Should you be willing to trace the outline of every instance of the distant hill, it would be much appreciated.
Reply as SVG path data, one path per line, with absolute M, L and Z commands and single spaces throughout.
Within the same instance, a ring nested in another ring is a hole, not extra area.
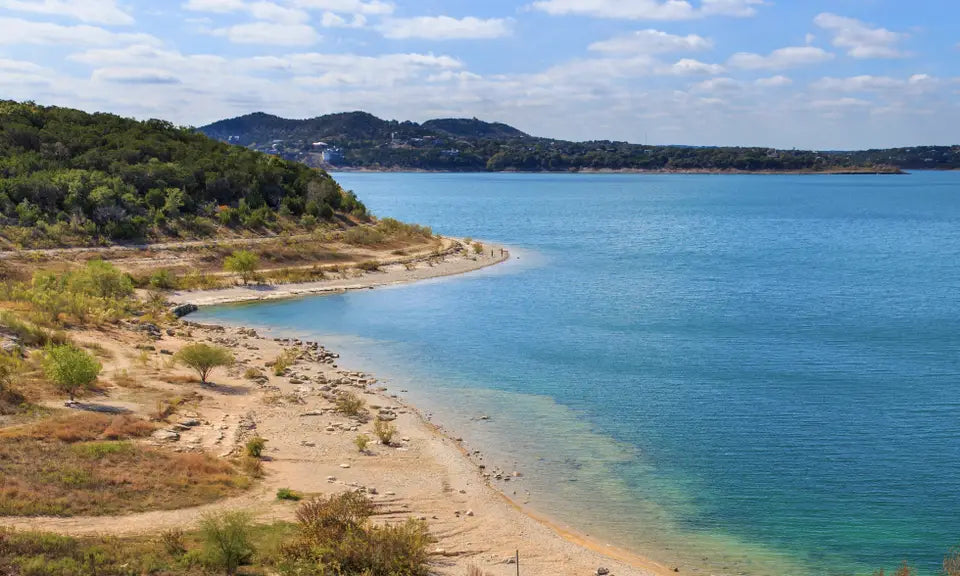
M 180 128 L 161 120 L 138 121 L 109 114 L 90 114 L 77 110 L 0 100 L 0 236 L 10 245 L 72 245 L 114 240 L 138 240 L 211 236 L 234 229 L 250 233 L 282 230 L 321 220 L 366 218 L 366 209 L 351 193 L 345 192 L 326 172 L 251 150 L 227 145 L 186 128 Z M 271 130 L 297 123 L 261 114 L 234 120 L 237 130 L 269 125 Z
M 925 147 L 855 152 L 784 150 L 756 147 L 647 146 L 611 141 L 576 142 L 534 137 L 506 124 L 485 122 L 477 119 L 436 119 L 421 123 L 381 119 L 364 112 L 349 112 L 301 120 L 291 120 L 258 113 L 214 123 L 198 129 L 210 137 L 315 166 L 340 169 L 460 171 L 591 171 L 744 172 L 895 173 L 903 169 L 960 169 L 960 147 Z
M 508 125 L 501 123 L 491 123 L 485 122 L 475 119 L 438 119 L 425 122 L 421 127 L 427 130 L 457 138 L 472 139 L 502 139 L 531 138 L 528 134 Z

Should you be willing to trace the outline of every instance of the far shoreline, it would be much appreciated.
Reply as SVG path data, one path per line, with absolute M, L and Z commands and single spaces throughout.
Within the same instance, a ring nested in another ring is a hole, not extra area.
M 405 174 L 530 174 L 611 175 L 706 175 L 729 176 L 743 175 L 754 176 L 844 176 L 888 176 L 907 175 L 921 170 L 861 170 L 857 169 L 813 171 L 806 170 L 786 171 L 757 171 L 694 169 L 684 170 L 613 169 L 588 169 L 540 171 L 502 170 L 497 171 L 477 170 L 465 170 L 461 171 L 420 169 L 399 167 L 387 168 L 359 168 L 326 166 L 322 167 L 331 174 Z M 949 172 L 957 170 L 926 170 L 932 172 Z

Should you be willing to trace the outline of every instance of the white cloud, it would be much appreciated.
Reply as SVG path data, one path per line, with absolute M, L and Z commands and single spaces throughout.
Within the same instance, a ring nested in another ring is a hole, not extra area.
M 862 75 L 842 78 L 830 77 L 825 77 L 811 84 L 811 88 L 819 91 L 828 92 L 855 93 L 860 92 L 883 92 L 891 95 L 895 94 L 917 96 L 927 93 L 940 87 L 941 79 L 925 74 L 915 74 L 905 79 L 901 79 L 885 76 Z
M 741 17 L 748 17 L 756 14 L 755 6 L 764 4 L 763 0 L 702 0 L 700 7 L 696 8 L 688 0 L 536 0 L 530 7 L 554 15 L 583 15 L 601 18 L 644 20 L 685 20 L 717 15 Z
M 760 78 L 754 81 L 755 85 L 760 87 L 769 88 L 785 87 L 793 84 L 793 80 L 788 77 L 780 75 L 764 78 Z
M 115 0 L 0 0 L 0 8 L 16 11 L 72 18 L 87 23 L 107 25 L 129 25 L 134 23 L 133 17 L 118 7 Z
M 298 86 L 312 88 L 386 88 L 417 79 L 437 81 L 445 77 L 440 74 L 449 73 L 445 78 L 460 80 L 474 76 L 457 75 L 463 71 L 463 63 L 453 57 L 414 53 L 402 54 L 388 54 L 377 56 L 363 56 L 351 54 L 301 53 L 286 55 L 282 57 L 256 57 L 239 61 L 237 65 L 252 72 L 262 71 L 289 74 Z
M 395 7 L 392 3 L 379 0 L 292 0 L 296 6 L 307 9 L 321 10 L 339 13 L 371 15 L 388 15 L 393 13 Z
M 715 75 L 724 72 L 724 67 L 720 65 L 716 64 L 705 63 L 694 59 L 681 59 L 668 68 L 662 68 L 660 73 L 676 75 Z
M 392 39 L 407 39 L 416 38 L 434 40 L 473 39 L 492 39 L 506 36 L 511 33 L 510 21 L 503 19 L 481 19 L 473 17 L 467 17 L 459 19 L 446 16 L 423 17 L 388 19 L 378 27 L 384 37 Z
M 211 34 L 228 38 L 231 42 L 239 44 L 251 44 L 285 46 L 311 45 L 317 43 L 321 38 L 311 26 L 303 24 L 283 24 L 268 22 L 255 22 L 235 25 L 230 27 L 214 29 Z
M 138 84 L 153 85 L 181 84 L 181 80 L 167 70 L 148 68 L 124 67 L 98 68 L 92 75 L 92 80 L 96 82 L 103 82 L 134 85 Z
M 860 59 L 877 58 L 898 58 L 906 55 L 897 47 L 899 43 L 909 36 L 906 34 L 893 32 L 884 28 L 873 27 L 859 20 L 830 13 L 820 13 L 814 20 L 815 24 L 821 28 L 833 34 L 832 42 L 834 46 L 846 49 L 849 56 Z
M 159 39 L 151 35 L 139 33 L 117 33 L 98 27 L 86 25 L 76 25 L 68 26 L 45 22 L 37 22 L 14 18 L 0 17 L 0 29 L 3 33 L 0 37 L 0 45 L 85 45 L 104 46 L 120 44 L 141 43 L 160 43 Z
M 239 12 L 246 12 L 256 20 L 284 24 L 301 24 L 309 21 L 310 17 L 308 13 L 301 9 L 291 8 L 267 1 L 245 2 L 241 0 L 190 0 L 182 6 L 186 10 L 200 12 L 205 12 L 225 14 Z
M 834 55 L 820 48 L 810 46 L 788 47 L 775 50 L 768 55 L 742 52 L 734 54 L 727 63 L 733 67 L 751 70 L 760 70 L 764 69 L 777 70 L 821 63 L 833 59 Z
M 289 8 L 270 2 L 265 2 L 264 1 L 251 3 L 248 7 L 249 12 L 255 19 L 268 21 L 285 24 L 297 24 L 309 21 L 310 17 L 308 13 L 302 10 Z
M 240 11 L 245 9 L 246 5 L 243 0 L 190 0 L 182 6 L 186 10 L 203 12 L 222 13 L 227 13 Z
M 349 21 L 345 18 L 333 12 L 326 12 L 322 14 L 321 25 L 326 28 L 363 28 L 367 23 L 367 18 L 362 14 L 353 14 L 352 19 Z
M 742 87 L 741 83 L 731 78 L 723 77 L 709 79 L 696 84 L 690 88 L 692 92 L 703 93 L 732 92 L 739 91 Z
M 589 47 L 590 51 L 651 54 L 662 53 L 699 51 L 712 49 L 713 45 L 712 40 L 693 34 L 685 36 L 674 35 L 654 29 L 646 29 L 619 36 L 606 40 L 593 43 Z
M 812 84 L 811 87 L 818 90 L 848 92 L 856 92 L 882 90 L 903 86 L 905 82 L 890 77 L 882 76 L 861 75 L 853 77 L 843 78 L 826 77 Z

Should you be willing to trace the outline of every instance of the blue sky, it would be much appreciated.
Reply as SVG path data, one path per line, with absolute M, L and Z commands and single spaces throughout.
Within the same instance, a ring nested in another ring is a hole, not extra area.
M 196 125 L 260 110 L 296 119 L 340 111 L 365 110 L 385 118 L 420 121 L 437 117 L 473 117 L 506 122 L 535 135 L 581 140 L 610 139 L 656 144 L 743 145 L 833 149 L 960 143 L 960 4 L 946 0 L 520 0 L 0 0 L 0 96 Z

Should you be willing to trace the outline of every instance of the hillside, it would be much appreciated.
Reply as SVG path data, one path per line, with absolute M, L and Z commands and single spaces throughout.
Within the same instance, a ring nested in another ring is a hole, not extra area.
M 740 172 L 850 172 L 857 173 L 898 172 L 900 168 L 926 168 L 939 169 L 960 167 L 960 147 L 934 147 L 858 152 L 775 150 L 767 148 L 662 146 L 648 146 L 612 141 L 575 142 L 535 137 L 502 123 L 490 123 L 475 119 L 436 119 L 422 124 L 383 120 L 364 112 L 351 112 L 300 120 L 289 120 L 261 113 L 220 121 L 199 129 L 208 136 L 318 167 L 342 169 L 466 171 L 565 171 L 602 170 Z
M 352 193 L 345 192 L 327 173 L 252 150 L 231 146 L 161 120 L 141 122 L 108 114 L 90 114 L 76 110 L 0 100 L 0 238 L 6 245 L 23 246 L 85 245 L 111 241 L 199 238 L 306 228 L 324 220 L 367 219 L 366 209 Z

